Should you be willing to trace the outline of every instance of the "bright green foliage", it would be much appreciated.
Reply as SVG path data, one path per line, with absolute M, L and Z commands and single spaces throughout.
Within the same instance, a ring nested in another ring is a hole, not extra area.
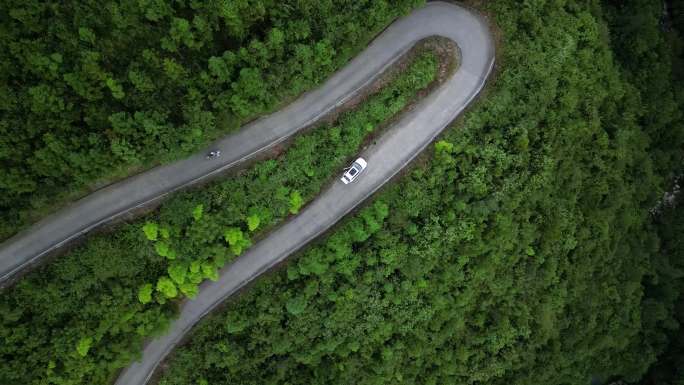
M 300 192 L 295 190 L 290 194 L 289 201 L 290 204 L 289 211 L 292 214 L 297 214 L 302 206 L 304 202 L 300 193 Z
M 176 311 L 176 299 L 196 294 L 198 284 L 205 279 L 218 279 L 218 269 L 234 256 L 224 238 L 225 229 L 232 227 L 240 229 L 246 237 L 249 228 L 244 219 L 257 212 L 260 217 L 259 231 L 267 231 L 289 215 L 289 192 L 299 190 L 305 203 L 316 196 L 324 185 L 356 154 L 367 133 L 359 122 L 371 122 L 376 128 L 404 107 L 417 92 L 433 80 L 436 72 L 435 55 L 427 53 L 419 56 L 411 66 L 357 108 L 341 115 L 337 121 L 314 129 L 294 139 L 292 145 L 278 158 L 261 162 L 235 176 L 192 190 L 179 193 L 162 204 L 158 211 L 109 233 L 92 235 L 80 246 L 23 278 L 18 284 L 0 294 L 0 339 L 0 383 L 36 385 L 45 383 L 106 384 L 117 370 L 133 361 L 140 350 L 144 338 L 163 330 Z M 89 349 L 87 365 L 73 359 L 75 342 L 85 333 L 98 342 Z M 187 266 L 184 284 L 176 284 L 168 268 L 177 264 Z M 141 229 L 147 221 L 158 224 L 158 241 L 150 241 Z M 143 305 L 139 296 L 141 287 L 150 283 L 155 288 L 148 303 Z M 203 204 L 203 218 L 196 222 L 191 213 L 198 204 Z M 308 167 L 315 167 L 316 172 L 311 178 L 301 173 Z M 326 264 L 311 265 L 311 272 L 323 272 Z M 167 249 L 161 256 L 157 249 L 160 243 Z M 50 361 L 56 362 L 56 367 L 46 372 Z M 371 109 L 383 112 L 371 117 Z M 420 77 L 406 75 L 420 72 Z
M 188 269 L 186 265 L 179 263 L 170 265 L 168 269 L 169 276 L 175 284 L 179 285 L 183 284 L 186 280 L 186 276 Z
M 186 283 L 180 284 L 179 287 L 180 291 L 186 296 L 192 299 L 196 297 L 198 293 L 199 292 L 197 283 L 187 282 Z M 216 280 L 215 278 L 214 281 Z
M 213 264 L 209 262 L 203 262 L 201 265 L 201 270 L 203 277 L 209 279 L 213 281 L 217 281 L 218 279 L 218 271 L 217 267 Z
M 78 353 L 81 357 L 85 357 L 88 353 L 88 351 L 89 351 L 93 341 L 92 337 L 82 337 L 78 342 L 76 349 Z
M 225 240 L 230 246 L 230 248 L 234 255 L 240 255 L 245 248 L 250 247 L 251 243 L 248 237 L 243 233 L 241 229 L 234 227 L 230 227 L 225 231 L 224 236 Z
M 0 39 L 0 165 L 0 240 L 100 182 L 119 178 L 135 170 L 182 157 L 258 115 L 277 109 L 282 103 L 315 86 L 365 46 L 372 36 L 394 19 L 422 1 L 413 0 L 357 0 L 315 1 L 236 0 L 222 1 L 143 1 L 139 0 L 52 2 L 29 0 L 5 0 L 0 3 L 0 17 L 4 26 Z
M 192 215 L 195 221 L 199 221 L 202 217 L 204 208 L 202 204 L 196 205 L 192 212 Z
M 168 243 L 164 241 L 159 241 L 154 244 L 155 251 L 161 256 L 163 257 L 167 257 L 169 259 L 174 259 L 172 251 L 171 251 Z
M 201 270 L 201 262 L 198 260 L 193 260 L 190 265 L 189 272 L 191 275 L 194 274 L 199 273 Z
M 149 284 L 145 284 L 139 288 L 138 293 L 138 299 L 142 304 L 146 304 L 152 301 L 152 296 L 153 288 L 152 284 L 147 283 Z
M 249 231 L 255 231 L 259 226 L 260 222 L 260 218 L 258 214 L 255 213 L 247 217 L 247 223 Z
M 156 223 L 152 222 L 146 222 L 142 229 L 147 239 L 152 241 L 156 241 L 158 237 L 158 226 Z
M 454 149 L 454 145 L 444 140 L 441 140 L 435 143 L 435 150 L 437 154 L 449 154 L 453 153 Z
M 165 298 L 175 298 L 177 295 L 177 290 L 176 286 L 172 280 L 166 277 L 161 277 L 158 281 L 156 286 L 156 290 L 164 294 Z
M 236 245 L 240 243 L 244 238 L 244 236 L 240 228 L 232 227 L 227 229 L 226 229 L 224 233 L 224 237 L 226 241 L 230 245 Z

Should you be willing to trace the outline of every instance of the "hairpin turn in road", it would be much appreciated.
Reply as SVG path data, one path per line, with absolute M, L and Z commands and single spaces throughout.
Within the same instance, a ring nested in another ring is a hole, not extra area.
M 347 99 L 354 92 L 373 79 L 383 69 L 390 65 L 418 41 L 431 36 L 441 36 L 453 40 L 460 49 L 459 68 L 442 85 L 424 99 L 411 111 L 405 115 L 372 146 L 368 147 L 361 155 L 368 163 L 363 176 L 348 185 L 338 180 L 296 216 L 274 231 L 222 270 L 218 282 L 204 282 L 196 299 L 184 301 L 179 318 L 173 322 L 168 333 L 146 345 L 141 361 L 134 363 L 123 371 L 117 380 L 116 385 L 143 385 L 150 379 L 160 362 L 180 343 L 182 339 L 199 320 L 231 295 L 282 261 L 328 229 L 376 191 L 409 163 L 450 123 L 468 106 L 482 89 L 494 65 L 494 43 L 486 22 L 481 16 L 463 7 L 443 2 L 432 2 L 394 23 L 371 43 L 369 47 L 313 94 L 323 97 L 343 86 L 346 92 L 330 98 L 326 106 L 337 105 Z M 267 118 L 291 125 L 296 118 L 292 109 L 306 109 L 302 101 L 313 102 L 309 93 L 286 109 Z M 322 114 L 322 109 L 310 113 L 305 120 L 309 121 Z M 353 85 L 343 83 L 353 80 Z M 227 154 L 231 152 L 219 146 Z

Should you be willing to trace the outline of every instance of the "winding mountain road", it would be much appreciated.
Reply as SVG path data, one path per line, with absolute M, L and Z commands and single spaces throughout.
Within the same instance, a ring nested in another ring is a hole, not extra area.
M 372 146 L 368 147 L 362 155 L 368 162 L 367 170 L 353 183 L 347 186 L 338 180 L 296 216 L 274 231 L 221 271 L 219 281 L 202 283 L 198 297 L 183 303 L 179 318 L 175 320 L 167 334 L 150 342 L 144 349 L 142 360 L 131 365 L 122 372 L 117 381 L 116 385 L 143 385 L 150 379 L 160 362 L 167 356 L 198 321 L 228 297 L 324 232 L 376 191 L 414 158 L 453 120 L 467 107 L 483 87 L 494 65 L 494 44 L 487 24 L 478 14 L 450 3 L 432 2 L 394 23 L 385 31 L 362 53 L 321 87 L 281 112 L 269 117 L 263 121 L 288 125 L 294 122 L 308 123 L 316 116 L 340 103 L 372 79 L 420 40 L 432 36 L 441 36 L 453 40 L 460 49 L 459 67 L 449 79 L 405 115 Z M 258 123 L 241 134 L 245 136 L 261 127 Z M 304 120 L 294 111 L 309 111 Z M 304 103 L 316 103 L 316 108 L 307 108 Z M 322 104 L 318 98 L 329 98 Z M 229 145 L 230 138 L 221 144 Z M 296 129 L 282 129 L 289 133 Z
M 222 270 L 218 282 L 204 282 L 196 299 L 183 302 L 179 319 L 173 322 L 168 333 L 146 345 L 141 360 L 124 369 L 117 380 L 116 385 L 145 385 L 159 364 L 200 319 L 228 297 L 324 232 L 376 191 L 410 162 L 453 120 L 467 107 L 482 89 L 494 65 L 494 44 L 486 21 L 479 15 L 463 7 L 443 2 L 432 2 L 394 22 L 359 55 L 317 89 L 307 93 L 280 111 L 252 122 L 239 131 L 215 143 L 211 148 L 220 150 L 223 155 L 218 159 L 206 160 L 204 151 L 186 159 L 152 169 L 97 191 L 39 222 L 0 245 L 0 286 L 9 284 L 18 274 L 39 261 L 49 253 L 97 226 L 157 200 L 181 188 L 201 181 L 250 158 L 278 144 L 344 103 L 377 78 L 420 40 L 433 36 L 441 36 L 453 40 L 460 50 L 459 67 L 443 84 L 422 100 L 361 154 L 368 162 L 367 170 L 352 184 L 334 183 L 296 216 L 275 230 Z
M 281 110 L 244 126 L 241 130 L 215 143 L 210 147 L 221 151 L 222 156 L 208 161 L 205 156 L 209 148 L 186 159 L 152 169 L 101 189 L 49 216 L 0 244 L 0 288 L 11 284 L 12 278 L 38 262 L 52 251 L 64 245 L 100 225 L 158 200 L 179 189 L 197 183 L 253 157 L 282 142 L 343 104 L 375 80 L 410 48 L 417 39 L 405 40 L 408 36 L 381 40 L 385 43 L 373 43 L 368 49 L 331 77 L 320 87 L 303 95 L 294 102 Z

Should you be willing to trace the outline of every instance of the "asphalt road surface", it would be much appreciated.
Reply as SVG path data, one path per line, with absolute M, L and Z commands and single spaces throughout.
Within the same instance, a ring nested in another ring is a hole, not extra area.
M 249 126 L 242 132 L 221 142 L 217 147 L 232 158 L 239 159 L 266 144 L 276 142 L 342 102 L 377 75 L 421 39 L 432 36 L 442 36 L 453 40 L 460 49 L 460 67 L 446 82 L 424 99 L 372 145 L 361 154 L 368 162 L 367 168 L 353 184 L 345 185 L 338 180 L 296 216 L 274 231 L 267 237 L 223 269 L 217 282 L 204 282 L 196 299 L 184 302 L 178 319 L 173 322 L 167 334 L 151 341 L 145 347 L 141 361 L 133 364 L 123 371 L 117 381 L 116 385 L 143 385 L 150 379 L 159 363 L 166 357 L 198 321 L 228 297 L 324 232 L 377 190 L 415 157 L 454 119 L 467 107 L 483 87 L 494 65 L 494 45 L 487 23 L 478 15 L 454 4 L 432 2 L 396 22 L 371 43 L 369 47 L 319 89 L 306 95 L 289 107 Z M 137 180 L 138 188 L 129 187 L 137 194 L 139 189 L 163 192 L 175 188 L 164 178 L 171 177 L 183 184 L 214 169 L 200 156 L 150 172 L 153 179 L 144 184 Z M 174 174 L 189 174 L 185 179 Z M 116 201 L 113 196 L 106 201 Z

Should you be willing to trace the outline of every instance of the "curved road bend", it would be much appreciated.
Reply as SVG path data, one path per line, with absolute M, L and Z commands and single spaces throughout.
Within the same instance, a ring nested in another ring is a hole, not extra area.
M 394 23 L 374 41 L 372 45 L 343 71 L 362 69 L 359 63 L 373 63 L 374 68 L 380 68 L 421 39 L 436 35 L 452 39 L 461 49 L 460 67 L 444 84 L 419 103 L 416 108 L 407 114 L 372 146 L 366 149 L 362 155 L 369 162 L 366 171 L 353 183 L 347 186 L 337 181 L 296 216 L 274 231 L 221 271 L 218 282 L 204 282 L 196 299 L 184 302 L 178 319 L 173 322 L 168 334 L 150 342 L 144 349 L 142 361 L 134 363 L 123 371 L 117 381 L 116 385 L 143 385 L 149 380 L 158 365 L 201 318 L 232 294 L 280 262 L 329 228 L 398 172 L 422 150 L 469 104 L 482 88 L 494 65 L 494 46 L 486 22 L 471 11 L 452 4 L 432 2 Z
M 209 161 L 205 158 L 208 148 L 186 159 L 155 168 L 106 187 L 93 193 L 36 223 L 0 245 L 0 288 L 9 284 L 13 276 L 36 263 L 50 252 L 100 225 L 161 198 L 181 188 L 191 185 L 229 168 L 283 141 L 344 103 L 377 78 L 412 46 L 416 36 L 425 36 L 425 34 L 399 33 L 396 27 L 393 32 L 389 32 L 372 42 L 366 50 L 333 75 L 320 87 L 303 95 L 287 107 L 244 126 L 241 130 L 214 143 L 210 148 L 220 150 L 222 154 L 220 158 Z

